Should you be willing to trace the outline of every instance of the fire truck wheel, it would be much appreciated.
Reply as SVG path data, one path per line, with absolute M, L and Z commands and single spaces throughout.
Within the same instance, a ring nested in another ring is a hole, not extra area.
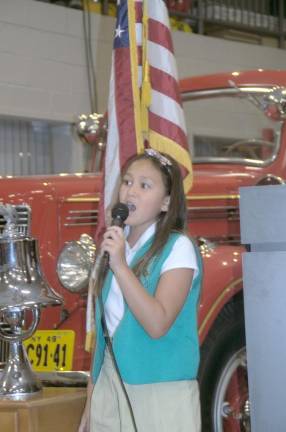
M 199 379 L 201 395 L 202 423 L 202 432 L 250 432 L 250 424 L 247 373 L 245 342 L 245 336 L 243 303 L 240 295 L 225 306 L 216 320 L 201 348 L 201 361 L 199 373 Z

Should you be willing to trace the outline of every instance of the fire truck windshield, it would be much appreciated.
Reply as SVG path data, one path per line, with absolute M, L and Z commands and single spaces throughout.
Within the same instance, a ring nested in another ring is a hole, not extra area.
M 214 94 L 209 94 L 202 92 L 194 98 L 184 98 L 184 108 L 190 148 L 193 161 L 199 163 L 230 163 L 256 165 L 264 165 L 269 163 L 276 157 L 279 146 L 282 117 L 278 111 L 279 107 L 269 99 L 269 95 L 263 93 L 259 94 L 241 91 L 233 92 L 218 91 Z

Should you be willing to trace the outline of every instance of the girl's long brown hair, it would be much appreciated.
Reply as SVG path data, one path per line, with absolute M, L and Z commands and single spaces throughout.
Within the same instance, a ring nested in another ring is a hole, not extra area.
M 158 255 L 166 243 L 171 232 L 185 232 L 186 226 L 186 202 L 182 177 L 179 165 L 173 158 L 166 154 L 160 153 L 164 156 L 171 162 L 171 165 L 165 165 L 157 158 L 146 153 L 142 153 L 129 159 L 123 168 L 123 175 L 134 162 L 142 160 L 149 160 L 152 164 L 161 174 L 166 191 L 166 195 L 170 196 L 169 206 L 167 212 L 161 212 L 158 218 L 154 240 L 151 247 L 141 260 L 139 260 L 133 269 L 134 273 L 138 276 L 147 272 L 148 265 L 153 258 Z
M 142 152 L 142 154 L 136 155 L 129 159 L 123 168 L 122 173 L 122 177 L 126 173 L 128 169 L 134 162 L 142 160 L 149 160 L 152 164 L 161 174 L 166 191 L 166 195 L 170 196 L 169 206 L 167 212 L 161 212 L 158 218 L 154 240 L 151 247 L 140 261 L 139 260 L 133 268 L 134 273 L 138 276 L 146 274 L 148 265 L 153 258 L 158 255 L 166 243 L 171 232 L 179 232 L 184 233 L 186 229 L 186 202 L 182 177 L 179 165 L 173 158 L 166 154 L 160 153 L 171 161 L 171 165 L 163 165 L 157 158 Z M 106 274 L 108 269 L 101 258 L 97 277 L 94 281 L 93 291 L 96 297 L 101 292 Z

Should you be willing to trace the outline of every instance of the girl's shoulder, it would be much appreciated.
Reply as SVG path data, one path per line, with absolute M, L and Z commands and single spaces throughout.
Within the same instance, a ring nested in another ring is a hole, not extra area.
M 186 248 L 190 250 L 195 251 L 196 245 L 195 241 L 186 233 L 180 232 L 174 232 L 170 234 L 173 235 L 176 237 L 173 248 L 176 248 L 181 247 Z
M 162 271 L 163 272 L 171 269 L 183 267 L 184 268 L 190 268 L 196 270 L 198 269 L 198 266 L 196 252 L 194 244 L 190 237 L 186 234 L 182 233 L 176 233 L 176 239 L 174 243 L 171 251 L 164 264 Z
M 192 254 L 190 255 L 196 254 L 195 250 L 195 246 L 194 242 L 188 235 L 181 233 L 180 233 L 177 238 L 173 246 L 173 250 L 179 250 L 180 252 L 180 254 L 186 253 L 187 254 Z

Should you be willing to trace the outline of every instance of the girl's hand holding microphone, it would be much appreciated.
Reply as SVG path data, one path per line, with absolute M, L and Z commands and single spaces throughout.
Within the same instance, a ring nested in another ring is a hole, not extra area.
M 107 228 L 107 229 L 103 237 L 103 241 L 101 245 L 102 252 L 109 254 L 109 265 L 112 271 L 116 274 L 122 267 L 127 266 L 125 255 L 125 240 L 122 228 L 117 226 L 111 226 Z

